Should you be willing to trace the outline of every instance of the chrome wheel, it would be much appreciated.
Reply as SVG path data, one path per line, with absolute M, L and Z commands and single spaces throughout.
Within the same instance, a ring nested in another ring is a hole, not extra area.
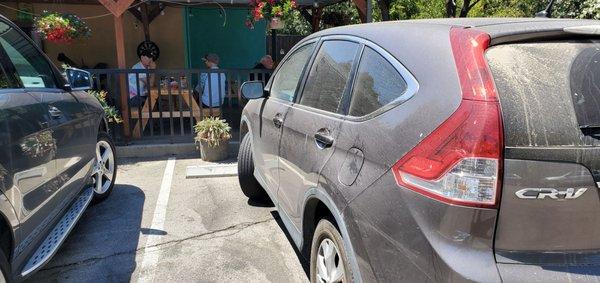
M 96 150 L 96 162 L 94 170 L 94 174 L 92 176 L 94 183 L 94 189 L 95 193 L 99 194 L 103 194 L 110 188 L 113 181 L 115 163 L 113 150 L 108 142 L 103 140 L 97 141 Z
M 337 246 L 335 245 L 333 241 L 328 238 L 322 240 L 319 246 L 316 260 L 317 276 L 317 282 L 342 282 L 345 274 L 344 265 L 343 261 Z

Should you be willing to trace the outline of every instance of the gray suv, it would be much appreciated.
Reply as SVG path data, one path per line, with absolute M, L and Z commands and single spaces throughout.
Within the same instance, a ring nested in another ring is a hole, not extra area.
M 106 199 L 112 190 L 116 176 L 115 149 L 110 137 L 103 110 L 97 99 L 84 91 L 92 86 L 89 72 L 69 68 L 62 75 L 41 51 L 14 25 L 0 14 L 0 282 L 21 281 L 45 264 L 57 250 L 88 205 Z
M 310 261 L 311 282 L 380 281 L 384 282 L 465 281 L 498 282 L 600 281 L 600 198 L 597 185 L 600 180 L 600 21 L 536 19 L 442 19 L 378 23 L 329 29 L 306 37 L 287 54 L 264 89 L 261 82 L 244 83 L 241 94 L 250 100 L 244 108 L 241 121 L 242 137 L 238 162 L 240 184 L 244 194 L 255 201 L 271 197 L 286 228 L 297 247 Z

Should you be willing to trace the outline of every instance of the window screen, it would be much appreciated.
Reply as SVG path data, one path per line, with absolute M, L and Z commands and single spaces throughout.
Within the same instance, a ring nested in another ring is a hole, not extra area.
M 341 108 L 341 102 L 349 77 L 354 59 L 359 48 L 359 44 L 347 41 L 331 40 L 323 43 L 316 57 L 308 77 L 301 99 L 300 104 L 331 112 L 338 113 Z

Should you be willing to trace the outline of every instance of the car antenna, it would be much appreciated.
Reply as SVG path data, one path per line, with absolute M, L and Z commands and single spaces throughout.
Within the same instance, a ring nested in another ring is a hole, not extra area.
M 551 18 L 552 7 L 555 1 L 556 0 L 550 0 L 549 4 L 547 6 L 544 10 L 541 11 L 536 13 L 535 16 L 537 18 Z

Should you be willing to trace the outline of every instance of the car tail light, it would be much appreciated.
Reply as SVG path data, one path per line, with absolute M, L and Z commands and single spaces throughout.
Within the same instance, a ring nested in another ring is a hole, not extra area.
M 453 28 L 450 33 L 451 44 L 457 68 L 462 94 L 462 101 L 458 108 L 451 116 L 396 163 L 392 168 L 396 180 L 399 185 L 440 201 L 452 204 L 479 207 L 496 207 L 502 162 L 503 136 L 499 103 L 492 76 L 484 56 L 490 40 L 489 35 L 473 29 Z

